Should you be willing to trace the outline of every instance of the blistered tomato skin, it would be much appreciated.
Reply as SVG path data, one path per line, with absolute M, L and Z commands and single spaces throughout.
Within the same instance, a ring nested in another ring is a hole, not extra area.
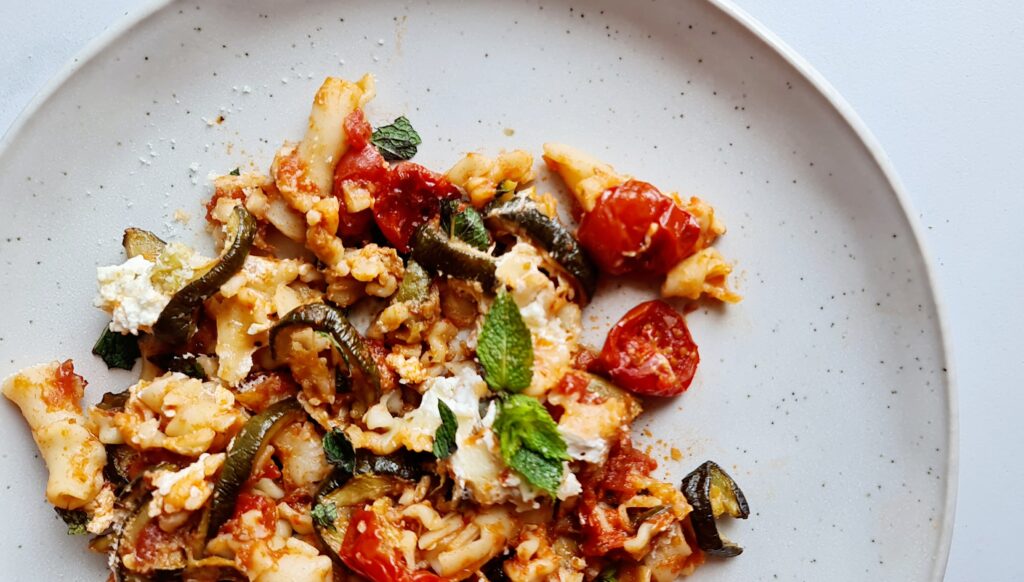
M 690 334 L 683 315 L 663 301 L 653 300 L 638 305 L 625 314 L 611 329 L 600 354 L 591 366 L 591 370 L 608 375 L 617 385 L 639 394 L 654 396 L 674 396 L 682 393 L 690 386 L 699 362 L 698 349 Z
M 360 109 L 356 109 L 345 118 L 343 125 L 350 147 L 335 167 L 333 190 L 335 196 L 342 198 L 346 181 L 352 186 L 367 189 L 372 195 L 387 188 L 389 180 L 389 167 L 377 149 L 369 142 L 373 131 Z M 369 208 L 355 213 L 340 212 L 338 234 L 346 243 L 369 240 L 374 216 Z M 344 210 L 344 200 L 342 206 Z
M 377 194 L 373 209 L 374 217 L 379 228 L 387 240 L 401 252 L 405 253 L 409 251 L 409 242 L 415 229 L 439 214 L 441 200 L 460 197 L 460 191 L 443 176 L 413 162 L 400 162 L 391 168 L 388 187 Z
M 339 556 L 345 565 L 374 582 L 442 582 L 444 579 L 428 571 L 422 570 L 409 570 L 399 555 L 397 548 L 390 548 L 385 539 L 387 535 L 382 531 L 383 527 L 379 522 L 376 514 L 371 509 L 361 509 L 354 513 L 347 529 L 344 543 Z
M 584 215 L 577 234 L 580 242 L 605 273 L 619 275 L 634 271 L 652 271 L 658 273 L 666 273 L 691 254 L 700 234 L 700 227 L 694 217 L 649 183 L 631 180 L 619 186 L 605 191 L 598 199 L 594 209 Z

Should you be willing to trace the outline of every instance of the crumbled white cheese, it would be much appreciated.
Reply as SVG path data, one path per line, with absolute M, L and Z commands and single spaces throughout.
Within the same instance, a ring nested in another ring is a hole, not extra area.
M 497 408 L 493 400 L 482 419 L 477 411 L 475 415 L 480 421 L 474 422 L 470 430 L 465 430 L 461 417 L 457 440 L 458 448 L 449 460 L 458 489 L 467 493 L 481 504 L 492 505 L 508 501 L 514 503 L 520 511 L 538 507 L 543 493 L 507 467 L 502 458 L 497 436 L 491 429 L 497 415 Z M 579 495 L 583 489 L 567 463 L 563 463 L 563 479 L 556 493 L 557 499 L 564 500 Z
M 607 457 L 609 450 L 609 444 L 607 440 L 598 436 L 581 435 L 567 427 L 559 426 L 558 430 L 566 444 L 569 456 L 576 460 L 584 461 L 590 463 L 603 463 Z
M 572 360 L 572 354 L 578 342 L 578 331 L 582 326 L 579 306 L 565 298 L 563 291 L 543 270 L 544 257 L 532 244 L 519 242 L 497 260 L 496 276 L 499 281 L 508 287 L 533 338 L 535 362 L 533 380 L 527 391 L 529 395 L 540 396 L 559 381 Z
M 98 294 L 94 300 L 94 305 L 111 314 L 110 330 L 115 332 L 137 334 L 153 325 L 170 299 L 170 295 L 162 293 L 155 287 L 151 279 L 155 264 L 141 256 L 136 256 L 122 264 L 97 268 Z

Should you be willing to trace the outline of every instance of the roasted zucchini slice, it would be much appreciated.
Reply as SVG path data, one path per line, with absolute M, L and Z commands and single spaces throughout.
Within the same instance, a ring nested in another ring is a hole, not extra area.
M 485 209 L 484 218 L 486 225 L 496 232 L 513 234 L 530 240 L 551 259 L 551 263 L 558 267 L 573 283 L 580 298 L 581 304 L 587 304 L 595 293 L 598 281 L 598 271 L 574 236 L 561 223 L 558 219 L 547 216 L 539 209 L 534 201 L 527 196 L 519 194 L 505 201 L 496 201 Z
M 314 512 L 319 515 L 314 520 L 315 529 L 319 538 L 330 550 L 335 561 L 340 561 L 339 555 L 351 516 L 352 511 L 385 496 L 398 494 L 408 482 L 396 476 L 367 473 L 353 476 L 344 472 L 338 472 L 322 484 L 314 499 Z
M 271 439 L 284 427 L 305 417 L 305 413 L 295 399 L 288 399 L 275 404 L 249 419 L 235 437 L 229 450 L 220 476 L 215 486 L 209 513 L 205 520 L 205 537 L 207 541 L 215 536 L 222 525 L 233 515 L 237 498 Z
M 496 264 L 493 256 L 474 247 L 461 240 L 450 238 L 439 227 L 437 223 L 428 222 L 418 227 L 413 235 L 411 243 L 413 259 L 426 269 L 435 273 L 448 275 L 457 278 L 478 281 L 487 290 L 491 290 L 495 284 L 495 274 Z
M 707 461 L 683 479 L 681 489 L 693 509 L 690 517 L 698 545 L 707 554 L 722 557 L 733 557 L 742 553 L 742 548 L 719 534 L 715 520 L 723 514 L 736 518 L 745 519 L 749 516 L 749 508 L 743 492 L 731 477 L 713 461 Z
M 422 303 L 429 300 L 432 279 L 425 269 L 415 261 L 410 259 L 406 264 L 403 278 L 393 299 L 394 302 L 399 302 Z
M 196 331 L 198 312 L 204 301 L 216 293 L 224 283 L 242 268 L 252 246 L 257 228 L 256 220 L 243 206 L 239 205 L 234 208 L 229 225 L 229 231 L 232 236 L 217 264 L 199 278 L 189 283 L 175 294 L 164 308 L 153 328 L 155 338 L 172 345 L 184 344 Z
M 157 258 L 167 243 L 149 231 L 133 227 L 125 228 L 122 240 L 122 245 L 129 259 L 138 256 L 142 256 L 149 261 L 155 262 Z
M 381 394 L 380 372 L 366 342 L 339 309 L 325 303 L 314 303 L 299 306 L 287 314 L 271 329 L 269 340 L 272 355 L 276 360 L 276 351 L 277 337 L 282 330 L 294 326 L 307 326 L 329 335 L 348 367 L 350 375 L 354 368 L 358 368 L 364 379 L 373 389 L 375 395 Z

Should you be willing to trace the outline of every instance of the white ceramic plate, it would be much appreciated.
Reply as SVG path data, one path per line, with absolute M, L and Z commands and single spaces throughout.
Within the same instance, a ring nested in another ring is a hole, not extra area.
M 735 8 L 702 1 L 568 4 L 560 1 L 394 3 L 374 1 L 284 3 L 236 0 L 206 3 L 157 2 L 93 44 L 38 100 L 7 138 L 0 159 L 3 326 L 0 330 L 0 377 L 33 363 L 72 356 L 89 381 L 88 400 L 131 383 L 129 373 L 110 373 L 88 351 L 106 316 L 91 307 L 95 266 L 120 261 L 120 230 L 130 224 L 207 246 L 198 203 L 208 195 L 206 174 L 252 165 L 265 170 L 281 140 L 301 137 L 312 94 L 325 75 L 357 76 L 368 70 L 379 76 L 379 95 L 367 111 L 376 123 L 405 113 L 426 138 L 417 161 L 444 170 L 465 150 L 522 147 L 539 153 L 541 143 L 555 139 L 591 150 L 620 169 L 666 188 L 703 195 L 716 206 L 730 229 L 718 247 L 737 262 L 743 303 L 725 308 L 707 305 L 688 318 L 704 358 L 695 383 L 682 398 L 652 408 L 649 440 L 664 469 L 676 480 L 708 457 L 732 469 L 754 508 L 750 520 L 729 525 L 727 532 L 747 549 L 739 559 L 712 562 L 697 573 L 699 580 L 934 580 L 942 577 L 948 548 L 955 483 L 955 414 L 939 313 L 912 218 L 883 156 L 848 108 L 803 62 Z M 86 554 L 84 539 L 68 539 L 43 497 L 45 470 L 14 406 L 0 404 L 1 514 L 10 522 L 0 530 L 4 578 L 103 580 L 102 559 Z M 627 287 L 590 309 L 602 331 L 644 292 Z M 179 207 L 194 216 L 187 227 L 170 219 Z M 684 451 L 683 461 L 663 460 L 670 444 Z

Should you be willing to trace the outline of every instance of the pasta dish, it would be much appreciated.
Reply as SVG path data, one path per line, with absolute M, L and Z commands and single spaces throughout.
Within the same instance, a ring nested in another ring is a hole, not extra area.
M 88 534 L 90 549 L 107 556 L 113 581 L 490 581 L 669 581 L 691 573 L 710 557 L 736 557 L 742 549 L 718 532 L 720 517 L 748 517 L 745 495 L 725 470 L 709 460 L 693 469 L 680 485 L 656 478 L 657 462 L 630 437 L 645 398 L 664 400 L 688 390 L 701 358 L 678 305 L 705 299 L 733 303 L 741 300 L 728 283 L 732 267 L 712 245 L 726 230 L 707 201 L 660 190 L 568 145 L 545 143 L 542 161 L 569 191 L 568 203 L 538 189 L 533 154 L 522 150 L 466 155 L 442 174 L 411 161 L 422 139 L 405 116 L 374 127 L 363 110 L 376 93 L 372 75 L 355 82 L 328 77 L 316 93 L 304 138 L 279 148 L 267 174 L 235 170 L 215 178 L 204 216 L 220 250 L 214 258 L 135 226 L 124 230 L 124 263 L 98 268 L 95 305 L 111 317 L 92 350 L 110 367 L 138 371 L 135 384 L 108 390 L 96 404 L 82 405 L 86 383 L 69 359 L 26 368 L 3 381 L 3 394 L 21 410 L 47 468 L 46 497 L 73 533 Z M 660 283 L 661 297 L 634 306 L 611 328 L 599 350 L 581 343 L 585 308 L 611 279 L 627 275 Z

